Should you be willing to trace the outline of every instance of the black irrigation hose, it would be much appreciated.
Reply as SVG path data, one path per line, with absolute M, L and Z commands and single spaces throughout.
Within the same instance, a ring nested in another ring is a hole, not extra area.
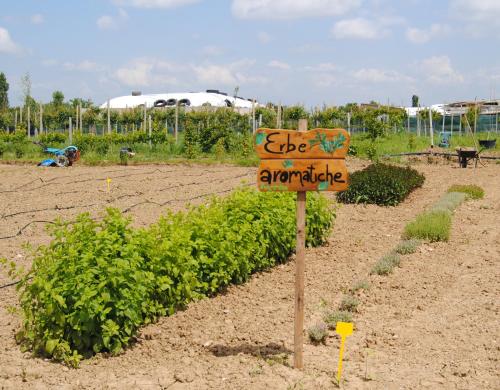
M 32 224 L 39 223 L 43 223 L 54 224 L 54 222 L 53 221 L 41 220 L 34 220 L 36 221 L 31 221 L 23 226 L 23 227 L 19 229 L 17 233 L 13 235 L 0 237 L 0 240 L 14 238 L 18 236 L 28 227 Z
M 185 202 L 198 199 L 210 195 L 218 195 L 232 191 L 233 188 L 216 192 L 211 192 L 195 196 L 190 198 L 178 199 L 173 199 L 160 203 L 148 200 L 134 204 L 122 210 L 123 213 L 127 213 L 132 209 L 140 205 L 147 204 L 153 204 L 161 207 L 174 202 Z M 92 205 L 62 207 L 26 211 L 22 212 L 14 213 L 5 217 L 35 212 L 53 210 L 63 210 L 87 207 L 97 206 L 97 204 L 90 204 Z M 51 221 L 39 220 L 37 221 L 32 221 L 22 227 L 16 234 L 0 237 L 0 240 L 14 238 L 18 236 L 29 226 L 34 223 L 48 223 L 55 224 Z M 203 183 L 189 183 L 184 185 L 203 184 L 210 184 L 216 182 L 222 182 L 224 181 L 213 180 Z M 129 196 L 132 197 L 137 195 L 131 194 L 125 194 L 115 199 L 106 201 L 109 203 L 118 199 Z M 244 174 L 240 175 L 226 180 L 226 181 L 231 180 L 249 175 L 250 174 Z M 245 187 L 253 185 L 252 183 L 244 185 Z
M 62 210 L 66 210 L 80 208 L 86 208 L 96 206 L 98 206 L 98 204 L 79 205 L 67 206 L 57 206 L 52 208 L 48 208 L 31 210 L 21 211 L 13 213 L 0 216 L 0 218 L 4 219 L 19 215 L 40 212 L 45 211 Z M 218 180 L 212 180 L 205 182 L 193 182 L 184 184 L 180 184 L 163 188 L 158 191 L 164 191 L 181 187 L 194 185 L 211 184 L 217 182 L 222 182 L 232 180 L 243 177 L 249 176 L 249 173 L 245 173 L 222 181 Z M 106 203 L 110 203 L 114 201 L 122 198 L 127 197 L 139 196 L 141 194 L 125 194 L 111 200 L 106 201 Z M 155 202 L 147 201 L 150 203 L 155 204 Z M 200 176 L 204 174 L 198 175 L 191 175 L 194 176 Z M 159 204 L 160 206 L 163 204 Z
M 66 210 L 78 208 L 83 208 L 96 206 L 99 204 L 90 204 L 88 205 L 84 205 L 80 206 L 76 205 L 70 206 L 58 206 L 50 208 L 38 209 L 33 210 L 21 211 L 9 214 L 3 215 L 0 217 L 4 219 L 19 215 L 31 213 L 33 213 L 45 211 L 62 210 Z
M 0 193 L 11 193 L 16 192 L 25 187 L 39 180 L 45 184 L 23 191 L 28 192 L 34 191 L 38 189 L 46 187 L 50 185 L 56 180 L 64 178 L 70 178 L 75 176 L 69 175 L 61 176 L 45 180 L 39 177 L 11 190 L 6 190 L 0 191 Z M 110 177 L 114 179 L 134 176 L 141 175 L 147 175 L 152 174 L 157 172 L 164 173 L 172 173 L 182 171 L 180 170 L 166 170 L 157 169 L 147 172 L 142 172 L 132 173 L 125 175 Z M 90 179 L 86 179 L 63 183 L 59 184 L 75 184 L 87 182 L 92 181 L 102 181 L 107 178 L 92 178 Z M 217 173 L 224 172 L 224 170 L 219 170 L 217 171 L 206 171 L 200 174 L 184 175 L 185 177 L 200 176 L 204 175 L 207 173 Z M 105 173 L 118 172 L 123 172 L 126 170 L 117 170 L 113 171 L 105 171 Z M 159 179 L 165 179 L 171 176 L 166 176 Z
M 20 280 L 18 281 L 14 281 L 16 282 L 9 283 L 5 285 L 0 286 L 0 290 L 1 289 L 9 287 L 14 286 L 21 282 Z

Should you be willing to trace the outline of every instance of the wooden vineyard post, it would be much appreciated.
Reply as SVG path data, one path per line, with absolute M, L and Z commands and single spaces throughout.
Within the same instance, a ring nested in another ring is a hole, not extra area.
M 296 219 L 297 234 L 296 241 L 296 261 L 295 284 L 295 305 L 294 336 L 294 367 L 298 369 L 303 369 L 303 340 L 304 318 L 304 285 L 305 263 L 305 233 L 306 205 L 306 191 L 297 191 Z M 298 131 L 303 132 L 307 131 L 307 119 L 300 119 L 298 125 Z
M 348 173 L 345 164 L 345 157 L 348 150 L 350 137 L 347 131 L 339 128 L 333 129 L 324 129 L 318 128 L 307 131 L 307 120 L 301 118 L 298 125 L 298 131 L 291 130 L 260 128 L 255 131 L 255 149 L 260 159 L 259 168 L 257 174 L 257 184 L 260 191 L 267 192 L 286 191 L 297 192 L 296 213 L 296 261 L 294 307 L 294 368 L 303 369 L 304 313 L 304 295 L 306 228 L 306 198 L 307 191 L 345 191 L 348 186 Z

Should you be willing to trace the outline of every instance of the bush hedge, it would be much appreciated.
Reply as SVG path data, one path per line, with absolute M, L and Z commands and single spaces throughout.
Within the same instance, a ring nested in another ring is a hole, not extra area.
M 371 165 L 364 169 L 351 174 L 349 180 L 349 187 L 346 191 L 337 193 L 337 198 L 340 202 L 347 203 L 366 203 L 387 206 L 393 206 L 398 204 L 402 201 L 415 189 L 422 186 L 425 179 L 424 176 L 414 169 L 407 167 L 402 167 L 380 163 L 376 163 Z
M 194 299 L 216 293 L 229 284 L 245 282 L 252 273 L 285 261 L 295 248 L 295 193 L 262 193 L 249 189 L 241 189 L 224 199 L 215 198 L 206 206 L 193 207 L 186 212 L 168 213 L 148 228 L 134 229 L 129 225 L 131 221 L 115 209 L 108 209 L 102 221 L 94 221 L 89 214 L 82 214 L 72 223 L 59 221 L 50 228 L 53 239 L 49 245 L 39 247 L 35 253 L 32 268 L 20 283 L 21 304 L 25 317 L 18 339 L 26 349 L 76 367 L 81 358 L 103 351 L 119 353 L 135 335 L 139 327 L 167 314 L 171 314 Z M 332 226 L 334 215 L 326 198 L 312 193 L 307 200 L 307 245 L 319 245 L 325 240 Z

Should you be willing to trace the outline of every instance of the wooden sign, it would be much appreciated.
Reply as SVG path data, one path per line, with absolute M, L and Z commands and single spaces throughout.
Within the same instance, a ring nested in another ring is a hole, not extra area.
M 255 137 L 255 148 L 257 153 L 261 159 L 295 159 L 304 158 L 327 159 L 344 159 L 347 153 L 350 135 L 343 129 L 314 129 L 304 132 L 300 132 L 293 130 L 288 130 L 268 129 L 262 128 L 257 130 Z
M 347 153 L 350 135 L 343 129 L 315 129 L 304 132 L 290 130 L 258 129 L 255 136 L 255 148 L 261 160 L 257 178 L 259 191 L 343 191 L 347 189 L 348 175 L 344 160 Z
M 305 243 L 306 239 L 306 205 L 307 191 L 342 191 L 347 189 L 348 183 L 348 175 L 344 160 L 347 153 L 350 139 L 349 135 L 344 129 L 314 129 L 307 132 L 307 119 L 300 119 L 298 125 L 298 131 L 288 130 L 258 129 L 255 134 L 255 148 L 261 160 L 258 172 L 257 182 L 260 191 L 297 191 L 296 225 L 297 229 L 296 246 L 295 301 L 294 318 L 294 368 L 303 369 L 304 306 Z

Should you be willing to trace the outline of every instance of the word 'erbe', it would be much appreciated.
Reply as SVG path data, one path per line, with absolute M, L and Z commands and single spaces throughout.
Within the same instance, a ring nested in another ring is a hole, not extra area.
M 281 132 L 274 132 L 267 135 L 266 140 L 264 144 L 264 150 L 270 153 L 275 154 L 283 154 L 292 152 L 297 150 L 301 153 L 306 153 L 307 143 L 301 143 L 297 144 L 290 142 L 290 134 L 287 135 L 286 143 L 280 143 L 272 139 L 277 135 L 279 136 Z

